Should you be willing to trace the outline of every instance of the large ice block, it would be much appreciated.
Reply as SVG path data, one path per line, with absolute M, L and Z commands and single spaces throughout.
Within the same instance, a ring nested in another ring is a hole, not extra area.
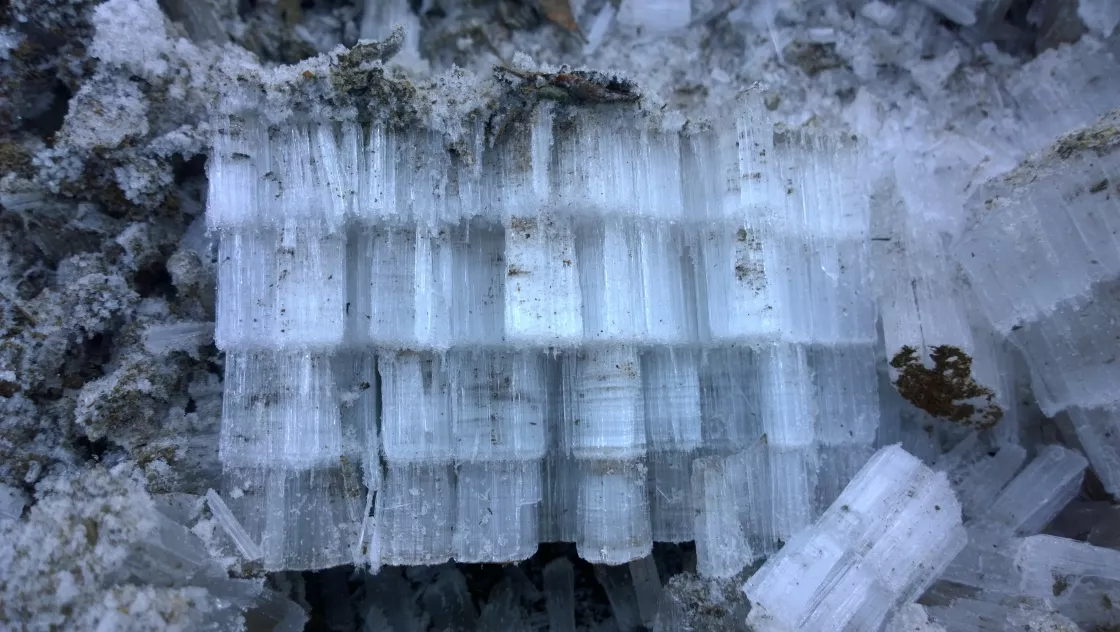
M 1090 286 L 1088 295 L 1061 301 L 1047 316 L 1014 326 L 1008 337 L 1022 352 L 1031 372 L 1032 389 L 1043 412 L 1052 415 L 1069 406 L 1095 407 L 1108 405 L 1116 401 L 1111 385 L 1120 379 L 1120 368 L 1116 368 L 1114 349 L 1109 342 L 1114 337 L 1116 313 L 1120 313 L 1120 278 Z
M 1112 112 L 1088 128 L 1067 135 L 1037 157 L 1027 160 L 1011 173 L 986 184 L 969 199 L 973 218 L 954 249 L 988 318 L 1001 334 L 1052 312 L 1061 301 L 1091 294 L 1094 284 L 1114 279 L 1120 271 L 1120 212 L 1120 198 L 1107 188 L 1120 177 L 1120 112 Z
M 1007 88 L 1015 102 L 1017 118 L 1022 122 L 1018 128 L 1031 131 L 1020 139 L 1025 151 L 1036 151 L 1072 129 L 1088 125 L 1117 104 L 1120 91 L 1115 83 L 1103 79 L 1114 75 L 1120 66 L 1114 50 L 1109 48 L 1108 42 L 1091 36 L 1083 36 L 1077 43 L 1044 51 L 1035 58 L 1018 69 L 1007 81 Z

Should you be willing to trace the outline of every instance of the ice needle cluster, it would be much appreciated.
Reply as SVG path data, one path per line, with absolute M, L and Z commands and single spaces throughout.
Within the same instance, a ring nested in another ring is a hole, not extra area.
M 756 94 L 740 99 L 712 124 L 677 129 L 652 123 L 604 75 L 517 73 L 543 95 L 503 120 L 469 117 L 455 140 L 424 127 L 362 113 L 358 118 L 289 113 L 278 121 L 236 91 L 224 101 L 215 128 L 207 222 L 219 242 L 216 344 L 227 354 L 220 454 L 231 511 L 223 514 L 242 552 L 272 569 L 524 561 L 544 542 L 575 542 L 581 558 L 602 565 L 641 564 L 655 542 L 696 542 L 700 574 L 730 579 L 761 558 L 768 562 L 746 585 L 755 624 L 765 629 L 874 629 L 925 592 L 944 572 L 969 586 L 969 538 L 1000 537 L 1009 559 L 1052 549 L 1013 538 L 1038 533 L 1077 491 L 1087 461 L 1064 447 L 1045 447 L 1025 469 L 1014 355 L 1002 337 L 1023 351 L 1043 413 L 1066 411 L 1107 489 L 1116 484 L 1111 348 L 1091 344 L 1109 317 L 1109 284 L 1116 282 L 1115 122 L 1109 117 L 976 192 L 955 244 L 878 250 L 872 223 L 907 201 L 859 136 L 811 124 L 795 128 L 771 121 Z M 874 451 L 897 440 L 921 449 L 899 415 L 947 422 L 958 446 L 929 468 L 897 446 Z M 925 261 L 943 296 L 896 290 L 914 261 Z M 567 98 L 555 103 L 544 89 L 562 90 Z M 954 256 L 968 282 L 953 277 Z
M 806 527 L 870 455 L 878 423 L 875 310 L 868 278 L 868 196 L 858 139 L 823 131 L 777 129 L 750 104 L 729 116 L 727 125 L 683 134 L 635 124 L 627 107 L 568 109 L 542 104 L 511 126 L 492 148 L 481 142 L 469 151 L 449 152 L 441 135 L 372 122 L 292 121 L 273 126 L 249 109 L 223 118 L 211 160 L 208 223 L 220 240 L 216 342 L 228 354 L 220 454 L 241 514 L 270 568 L 317 568 L 356 560 L 372 564 L 423 564 L 447 560 L 501 562 L 526 559 L 542 541 L 574 541 L 585 559 L 618 565 L 648 555 L 653 541 L 683 542 L 719 529 L 728 512 L 748 517 L 737 557 L 715 573 L 733 573 Z M 719 460 L 734 454 L 750 455 L 739 474 Z
M 300 629 L 308 619 L 331 630 L 639 630 L 873 631 L 1106 630 L 1120 624 L 1120 438 L 1117 316 L 1120 312 L 1120 36 L 1114 0 L 881 0 L 826 3 L 783 0 L 539 0 L 433 1 L 13 0 L 0 8 L 0 317 L 0 629 Z

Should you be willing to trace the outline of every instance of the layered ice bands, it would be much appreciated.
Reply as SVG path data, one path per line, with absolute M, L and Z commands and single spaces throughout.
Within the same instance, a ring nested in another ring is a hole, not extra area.
M 308 121 L 271 125 L 249 111 L 217 124 L 207 223 L 219 240 L 216 343 L 227 355 L 220 457 L 227 473 L 228 521 L 240 542 L 270 569 L 309 569 L 354 562 L 370 565 L 516 561 L 530 557 L 542 541 L 571 541 L 589 562 L 616 565 L 647 558 L 655 541 L 697 541 L 702 573 L 730 577 L 812 524 L 873 452 L 879 425 L 876 312 L 870 285 L 869 208 L 859 143 L 847 135 L 775 128 L 751 107 L 721 128 L 669 133 L 608 108 L 573 113 L 543 105 L 508 127 L 494 147 L 482 142 L 482 126 L 450 152 L 441 134 L 369 123 Z

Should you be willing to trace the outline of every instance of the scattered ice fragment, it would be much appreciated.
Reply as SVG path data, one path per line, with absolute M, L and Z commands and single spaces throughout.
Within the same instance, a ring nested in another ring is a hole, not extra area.
M 1007 486 L 991 504 L 987 512 L 981 516 L 981 520 L 1006 526 L 1021 535 L 1032 535 L 1041 531 L 1080 491 L 1083 475 L 1088 463 L 1080 453 L 1052 444 L 1044 448 Z
M 624 565 L 616 566 L 596 565 L 594 571 L 596 579 L 603 588 L 608 598 L 617 628 L 622 632 L 635 632 L 643 623 L 639 599 L 635 592 L 635 586 L 632 580 L 628 567 Z
M 0 520 L 16 520 L 20 518 L 27 503 L 25 498 L 22 492 L 8 485 L 0 484 Z
M 222 499 L 214 490 L 210 489 L 206 494 L 206 500 L 212 514 L 232 540 L 240 553 L 248 561 L 260 559 L 263 555 L 258 545 L 253 541 Z
M 629 570 L 633 582 L 638 604 L 638 609 L 643 625 L 647 628 L 652 628 L 658 612 L 662 593 L 662 587 L 655 559 L 652 555 L 633 560 L 629 564 Z
M 916 603 L 911 603 L 901 607 L 888 622 L 885 628 L 886 632 L 945 632 L 945 628 L 931 621 L 924 607 Z
M 546 565 L 543 571 L 543 580 L 549 624 L 549 629 L 555 632 L 575 632 L 575 613 L 574 572 L 571 562 L 562 557 L 553 560 Z
M 943 15 L 947 18 L 963 26 L 970 26 L 976 23 L 977 17 L 977 10 L 982 5 L 984 0 L 922 0 L 923 3 Z
M 1107 0 L 1078 0 L 1077 12 L 1083 22 L 1089 29 L 1103 39 L 1109 38 L 1120 21 L 1120 4 Z
M 618 10 L 618 21 L 628 26 L 637 27 L 649 32 L 664 32 L 676 30 L 683 28 L 689 24 L 691 17 L 691 0 L 622 0 Z
M 613 3 L 605 3 L 601 9 L 596 13 L 588 30 L 587 41 L 583 49 L 584 55 L 590 55 L 596 51 L 602 43 L 615 17 L 617 11 Z
M 173 324 L 151 325 L 144 332 L 144 345 L 146 350 L 155 355 L 166 355 L 172 352 L 181 351 L 196 357 L 200 348 L 212 343 L 214 338 L 214 324 L 203 322 L 182 322 Z
M 877 0 L 873 0 L 861 6 L 859 11 L 861 15 L 882 28 L 891 28 L 897 17 L 897 10 L 891 5 Z

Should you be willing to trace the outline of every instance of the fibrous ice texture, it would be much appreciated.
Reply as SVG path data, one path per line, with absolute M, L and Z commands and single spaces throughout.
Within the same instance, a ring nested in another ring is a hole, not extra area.
M 443 136 L 368 123 L 292 119 L 278 125 L 243 107 L 219 119 L 210 166 L 209 226 L 219 237 L 216 343 L 228 354 L 220 454 L 227 476 L 226 500 L 262 551 L 265 568 L 314 568 L 358 560 L 372 564 L 422 564 L 447 560 L 494 562 L 525 559 L 544 541 L 575 541 L 581 556 L 596 563 L 620 564 L 646 557 L 654 541 L 700 541 L 703 572 L 730 577 L 810 524 L 871 453 L 879 422 L 875 311 L 868 283 L 868 199 L 857 139 L 821 129 L 776 127 L 752 102 L 727 114 L 726 127 L 683 133 L 632 120 L 624 108 L 600 107 L 574 113 L 558 107 L 538 106 L 494 145 L 448 153 Z

